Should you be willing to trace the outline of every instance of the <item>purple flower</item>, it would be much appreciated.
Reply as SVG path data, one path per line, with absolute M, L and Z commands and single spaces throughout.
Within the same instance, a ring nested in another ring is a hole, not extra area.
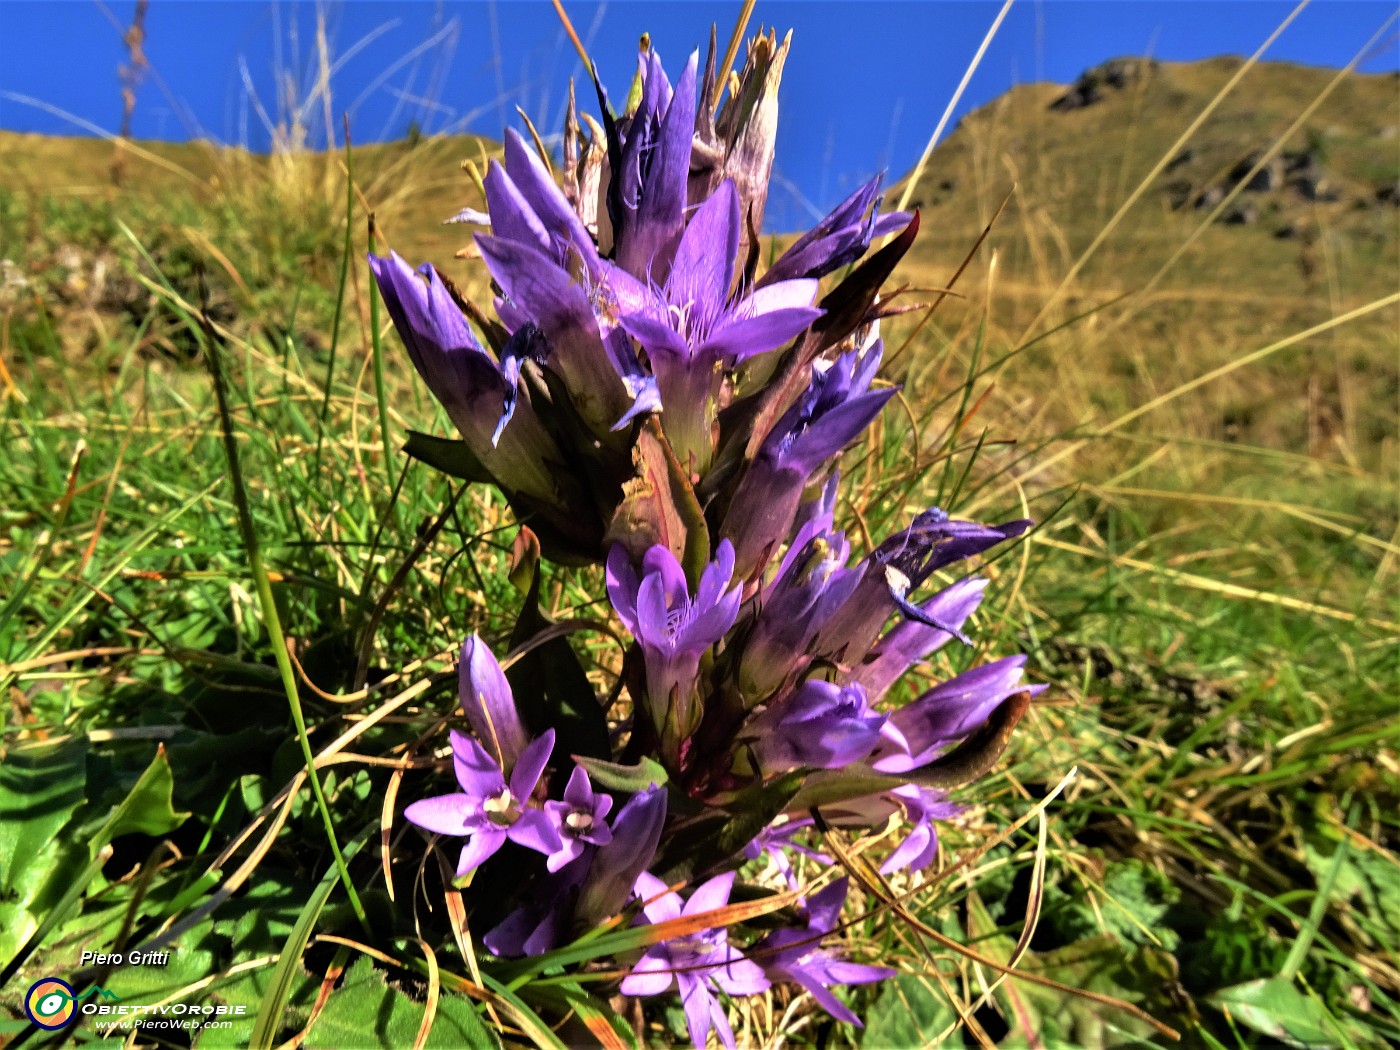
M 893 976 L 897 971 L 889 968 L 851 963 L 836 956 L 832 951 L 821 946 L 821 941 L 836 928 L 848 891 L 849 879 L 842 877 L 810 897 L 807 902 L 808 924 L 805 929 L 780 929 L 753 946 L 750 953 L 759 962 L 772 982 L 788 981 L 801 985 L 831 1015 L 841 1021 L 861 1027 L 860 1019 L 834 996 L 830 990 L 833 985 L 869 983 Z
M 606 432 L 642 393 L 628 391 L 628 378 L 641 372 L 628 338 L 611 319 L 599 282 L 601 262 L 591 236 L 532 149 L 513 131 L 507 131 L 504 166 L 493 163 L 484 181 L 491 220 L 491 235 L 478 235 L 476 244 L 502 292 L 495 306 L 508 331 L 517 332 L 536 325 L 543 334 L 544 349 L 536 355 L 542 367 L 560 377 L 574 407 L 598 435 Z
M 788 537 L 803 491 L 815 473 L 866 428 L 898 389 L 892 388 L 870 392 L 869 387 L 878 370 L 883 346 L 877 338 L 865 351 L 853 350 L 831 361 L 819 359 L 812 366 L 812 381 L 803 396 L 788 410 L 765 439 L 754 462 L 747 469 L 729 505 L 721 531 L 735 543 L 737 572 L 742 579 L 762 570 L 774 550 Z
M 528 805 L 551 753 L 555 735 L 551 729 L 523 749 L 507 782 L 501 767 L 474 738 L 452 731 L 451 736 L 455 774 L 462 791 L 421 800 L 407 807 L 404 815 L 409 821 L 433 833 L 468 837 L 459 859 L 456 876 L 463 877 L 497 852 L 508 840 L 547 855 L 557 852 L 562 844 L 553 825 L 542 811 Z
M 882 874 L 889 874 L 906 868 L 921 870 L 933 862 L 937 855 L 938 839 L 934 822 L 956 816 L 963 808 L 948 801 L 945 792 L 912 784 L 896 788 L 887 793 L 904 811 L 905 820 L 913 824 L 900 847 L 886 859 L 879 869 Z
M 949 801 L 944 791 L 913 784 L 904 784 L 882 792 L 822 807 L 822 815 L 832 826 L 868 828 L 883 824 L 894 814 L 901 814 L 905 823 L 911 825 L 901 845 L 886 860 L 879 870 L 886 874 L 906 868 L 921 870 L 937 857 L 938 840 L 934 822 L 947 819 L 962 812 L 962 807 Z
M 561 841 L 560 848 L 548 856 L 547 865 L 548 871 L 555 872 L 582 855 L 589 846 L 604 846 L 612 840 L 612 833 L 605 819 L 612 806 L 612 797 L 605 794 L 595 795 L 585 769 L 576 766 L 565 789 L 562 801 L 545 802 L 545 812 L 556 829 Z
M 841 768 L 867 757 L 886 734 L 889 717 L 870 710 L 864 688 L 859 685 L 841 686 L 818 680 L 810 680 L 803 683 L 791 697 L 777 702 L 751 719 L 740 736 L 741 744 L 746 741 L 765 775 L 805 767 L 827 769 Z M 896 735 L 891 738 L 891 745 L 896 746 L 903 741 Z
M 967 577 L 944 589 L 921 605 L 922 619 L 905 619 L 883 636 L 867 659 L 852 671 L 847 681 L 863 685 L 871 702 L 878 702 L 890 687 L 915 663 L 943 646 L 954 636 L 948 628 L 958 631 L 980 604 L 988 581 L 978 577 Z M 928 619 L 946 626 L 942 627 L 929 626 Z
M 811 817 L 798 818 L 779 818 L 783 822 L 769 825 L 744 849 L 744 857 L 749 861 L 757 860 L 765 853 L 769 854 L 771 860 L 791 889 L 798 889 L 798 879 L 784 851 L 789 849 L 827 866 L 835 862 L 831 856 L 794 841 L 794 836 L 800 834 L 815 823 Z
M 981 552 L 1027 530 L 1033 522 L 1023 519 L 992 526 L 949 518 L 945 512 L 935 507 L 918 515 L 909 527 L 885 541 L 855 570 L 856 580 L 842 596 L 839 607 L 831 609 L 824 619 L 813 642 L 813 654 L 840 662 L 870 651 L 889 615 L 897 608 L 907 616 L 948 633 L 951 625 L 937 622 L 908 600 L 907 594 L 936 571 Z
M 732 545 L 725 539 L 717 547 L 716 560 L 705 568 L 693 599 L 678 559 L 665 545 L 654 545 L 644 556 L 641 575 L 634 570 L 624 545 L 615 545 L 607 558 L 606 576 L 609 597 L 620 618 L 641 645 L 645 661 L 647 699 L 654 726 L 663 737 L 680 739 L 693 730 L 700 713 L 693 701 L 701 655 L 724 636 L 736 619 L 741 599 L 741 587 L 729 587 L 733 572 L 734 558 Z
M 580 896 L 576 917 L 581 924 L 592 925 L 617 913 L 625 904 L 636 879 L 654 859 L 667 813 L 667 794 L 663 787 L 654 785 L 630 798 L 614 818 L 611 827 L 611 841 L 595 849 Z
M 492 953 L 502 956 L 537 955 L 559 946 L 571 930 L 589 929 L 622 910 L 641 871 L 653 861 L 665 819 L 667 798 L 664 790 L 655 785 L 633 796 L 615 816 L 610 828 L 602 821 L 613 800 L 608 795 L 594 796 L 586 779 L 576 783 L 582 770 L 577 768 L 565 793 L 565 803 L 547 802 L 544 807 L 551 816 L 562 815 L 566 826 L 571 815 L 576 827 L 559 829 L 564 848 L 550 856 L 548 873 L 530 885 L 525 901 L 482 939 Z M 579 846 L 574 858 L 554 868 L 554 861 L 569 848 L 570 838 Z M 593 831 L 580 834 L 584 814 L 593 819 Z
M 673 93 L 659 56 L 653 49 L 639 55 L 640 100 L 632 116 L 616 123 L 609 117 L 606 102 L 600 97 L 608 142 L 608 167 L 605 213 L 598 214 L 599 242 L 604 252 L 611 251 L 618 265 L 635 278 L 665 279 L 683 225 L 693 134 L 695 125 L 697 55 L 692 54 Z
M 503 957 L 534 956 L 555 949 L 568 935 L 578 896 L 580 882 L 589 866 L 586 859 L 568 865 L 530 884 L 523 903 L 483 936 L 482 942 L 493 954 Z
M 940 752 L 982 725 L 1006 698 L 1021 690 L 1039 694 L 1045 686 L 1024 686 L 1021 679 L 1026 656 L 1016 655 L 968 670 L 940 684 L 893 713 L 889 721 L 899 734 L 898 742 L 892 736 L 877 752 L 872 766 L 881 772 L 902 773 L 926 764 Z
M 726 929 L 717 927 L 662 942 L 649 948 L 620 986 L 623 995 L 648 996 L 664 993 L 678 984 L 690 1036 L 697 1050 L 703 1050 L 712 1024 L 725 1046 L 735 1047 L 734 1035 L 721 1004 L 715 999 L 711 985 L 731 995 L 752 995 L 766 990 L 770 984 L 760 968 L 728 943 Z M 645 916 L 652 924 L 704 914 L 726 906 L 734 880 L 733 871 L 711 879 L 699 886 L 684 904 L 678 894 L 665 891 L 644 905 Z M 664 886 L 659 880 L 645 875 L 637 881 L 640 893 L 649 897 Z
M 631 404 L 622 376 L 629 366 L 632 352 L 625 333 L 618 329 L 601 327 L 586 283 L 577 279 L 537 243 L 479 234 L 475 240 L 488 269 L 502 291 L 495 308 L 509 330 L 516 331 L 531 323 L 543 332 L 546 347 L 540 356 L 542 367 L 560 378 L 573 407 L 596 435 L 605 435 Z
M 539 248 L 553 261 L 566 269 L 595 274 L 600 262 L 592 237 L 537 155 L 513 128 L 505 133 L 504 166 L 493 161 L 484 180 L 492 234 L 504 240 L 527 244 Z
M 728 180 L 695 213 L 681 237 L 665 281 L 657 285 L 657 268 L 644 280 L 635 278 L 625 267 L 610 267 L 605 280 L 619 310 L 619 323 L 645 349 L 659 388 L 665 433 L 682 464 L 701 474 L 707 468 L 714 448 L 711 432 L 723 371 L 744 359 L 786 344 L 822 313 L 812 306 L 818 286 L 814 280 L 783 281 L 731 298 L 730 291 L 741 229 L 738 194 Z
M 832 610 L 841 606 L 860 579 L 860 572 L 844 568 L 850 551 L 844 532 L 829 529 L 830 515 L 820 514 L 799 532 L 780 565 L 774 581 L 763 594 L 758 617 L 745 642 L 739 665 L 740 690 L 751 705 L 762 701 L 805 670 L 811 660 L 812 641 Z
M 860 187 L 812 229 L 797 240 L 770 268 L 758 283 L 762 286 L 773 282 L 801 278 L 818 278 L 853 262 L 865 253 L 873 239 L 895 231 L 908 223 L 911 215 L 901 212 L 878 216 L 879 191 L 883 176 L 877 176 Z
M 480 345 L 434 267 L 425 263 L 416 273 L 401 257 L 392 252 L 389 258 L 369 257 L 369 264 L 390 315 L 417 370 L 463 436 L 469 449 L 504 489 L 522 492 L 553 506 L 567 501 L 552 465 L 564 459 L 530 406 L 517 400 L 517 375 L 507 377 L 498 363 Z
M 482 640 L 475 633 L 463 646 L 459 668 L 459 698 L 462 709 L 477 738 L 485 742 L 486 749 L 500 769 L 509 773 L 528 744 L 529 737 L 519 717 L 510 686 L 497 660 Z

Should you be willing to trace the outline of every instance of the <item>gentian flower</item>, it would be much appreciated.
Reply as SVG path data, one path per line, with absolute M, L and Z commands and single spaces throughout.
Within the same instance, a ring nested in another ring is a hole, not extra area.
M 647 705 L 658 733 L 665 739 L 681 739 L 697 725 L 700 712 L 693 701 L 701 655 L 724 636 L 736 619 L 741 599 L 741 587 L 729 587 L 735 565 L 732 545 L 725 539 L 717 547 L 716 560 L 705 568 L 693 599 L 678 559 L 665 545 L 654 545 L 644 556 L 641 575 L 634 570 L 624 545 L 615 545 L 607 558 L 607 586 L 609 597 L 620 618 L 641 645 L 645 661 Z
M 890 717 L 891 726 L 899 733 L 887 737 L 877 752 L 871 766 L 882 772 L 899 773 L 911 770 L 928 763 L 940 752 L 981 726 L 1007 697 L 1024 690 L 1036 694 L 1046 689 L 1043 685 L 1028 686 L 1021 684 L 1025 655 L 1016 655 L 968 670 L 934 687 L 910 703 L 896 710 Z
M 949 801 L 944 791 L 915 784 L 900 784 L 880 793 L 847 800 L 822 807 L 822 815 L 832 826 L 876 828 L 898 813 L 909 828 L 900 846 L 888 857 L 879 870 L 886 875 L 907 868 L 918 871 L 929 865 L 937 857 L 938 843 L 935 821 L 948 819 L 962 812 L 964 808 Z
M 831 361 L 818 359 L 812 366 L 812 381 L 803 396 L 780 419 L 764 440 L 755 461 L 748 467 L 731 500 L 720 532 L 735 544 L 737 571 L 741 579 L 762 570 L 774 550 L 789 535 L 803 491 L 819 468 L 833 460 L 875 417 L 899 388 L 869 391 L 882 357 L 882 343 L 877 339 L 863 352 L 855 349 Z
M 482 939 L 492 953 L 502 956 L 538 955 L 559 946 L 572 930 L 588 929 L 619 911 L 626 902 L 639 873 L 654 860 L 666 812 L 666 791 L 656 786 L 635 794 L 614 817 L 611 828 L 602 821 L 613 800 L 608 795 L 593 795 L 591 805 L 576 779 L 583 770 L 577 769 L 565 794 L 565 803 L 547 802 L 544 809 L 558 825 L 557 817 L 588 815 L 594 819 L 592 833 L 580 835 L 582 821 L 559 832 L 565 847 L 550 856 L 549 865 L 568 848 L 570 838 L 580 846 L 575 856 L 530 885 L 525 901 Z
M 392 252 L 388 258 L 369 256 L 369 264 L 390 315 L 420 375 L 456 425 L 469 449 L 506 491 L 519 491 L 550 506 L 562 507 L 575 497 L 572 488 L 551 466 L 565 459 L 529 405 L 518 401 L 516 378 L 504 375 L 501 367 L 480 345 L 434 267 L 425 263 L 416 273 L 401 257 Z
M 864 688 L 859 685 L 840 686 L 820 680 L 807 680 L 790 697 L 776 702 L 750 720 L 740 735 L 740 745 L 749 747 L 765 775 L 799 768 L 838 769 L 865 758 L 888 735 L 892 748 L 903 744 L 902 737 L 887 732 L 888 716 L 872 711 L 868 705 Z
M 608 168 L 605 187 L 606 209 L 598 213 L 599 248 L 633 277 L 662 281 L 667 275 L 684 222 L 688 174 L 695 123 L 697 55 L 692 54 L 673 92 L 655 49 L 639 55 L 640 99 L 631 116 L 613 123 L 605 102 L 602 110 L 608 142 Z
M 586 285 L 553 259 L 546 249 L 529 241 L 479 234 L 475 240 L 489 271 L 503 291 L 496 310 L 508 327 L 535 324 L 546 338 L 541 366 L 560 377 L 570 404 L 595 435 L 605 435 L 631 404 L 622 376 L 632 352 L 624 332 L 611 328 L 605 336 Z
M 890 968 L 852 963 L 841 959 L 820 942 L 836 928 L 848 892 L 849 880 L 843 876 L 807 900 L 808 926 L 804 929 L 779 929 L 753 946 L 750 952 L 772 982 L 793 982 L 807 990 L 821 1007 L 838 1020 L 862 1027 L 860 1019 L 834 996 L 830 990 L 833 985 L 869 983 L 894 976 L 897 971 Z
M 535 956 L 558 947 L 569 933 L 578 898 L 580 884 L 588 869 L 588 860 L 583 858 L 530 883 L 522 904 L 482 937 L 483 944 L 494 954 L 501 957 Z
M 618 323 L 637 340 L 647 355 L 659 389 L 664 430 L 680 462 L 699 475 L 708 467 L 713 450 L 712 428 L 724 369 L 787 343 L 822 313 L 812 306 L 817 290 L 816 280 L 779 281 L 731 300 L 730 291 L 740 235 L 739 199 L 732 182 L 726 181 L 694 214 L 681 237 L 664 283 L 658 284 L 654 268 L 648 282 L 635 278 L 623 267 L 610 267 L 604 279 L 619 311 Z
M 592 237 L 535 152 L 513 128 L 505 132 L 504 165 L 492 161 L 484 181 L 492 235 L 504 240 L 527 244 L 539 248 L 555 263 L 571 272 L 596 275 L 599 267 L 599 257 Z
M 980 605 L 987 584 L 987 580 L 977 577 L 967 577 L 949 586 L 921 604 L 922 619 L 904 619 L 881 638 L 868 658 L 854 669 L 846 680 L 863 686 L 871 702 L 878 702 L 892 685 L 916 662 L 925 658 L 948 642 Z M 946 626 L 942 627 L 929 626 L 929 620 Z
M 614 801 L 608 794 L 595 794 L 586 772 L 582 767 L 576 766 L 565 789 L 562 801 L 545 802 L 544 810 L 557 831 L 561 842 L 560 848 L 548 856 L 547 865 L 548 871 L 555 872 L 582 855 L 587 848 L 605 845 L 612 841 L 612 833 L 605 819 Z
M 883 542 L 856 570 L 859 577 L 840 603 L 826 615 L 813 641 L 813 654 L 839 661 L 858 657 L 870 651 L 890 613 L 899 609 L 904 615 L 957 636 L 959 631 L 948 624 L 935 622 L 906 596 L 935 571 L 982 552 L 1027 530 L 1032 523 L 1024 519 L 993 526 L 949 518 L 945 512 L 935 507 L 918 515 L 909 527 Z
M 811 817 L 781 818 L 767 827 L 743 850 L 744 857 L 749 861 L 757 860 L 766 852 L 774 865 L 792 890 L 798 888 L 798 881 L 794 870 L 784 851 L 789 849 L 820 863 L 829 865 L 835 862 L 831 856 L 794 841 L 794 837 L 812 826 L 815 822 Z
M 963 808 L 948 801 L 945 793 L 937 789 L 908 784 L 891 790 L 886 794 L 896 800 L 904 812 L 905 820 L 913 825 L 899 848 L 886 859 L 879 869 L 882 874 L 889 874 L 904 869 L 921 870 L 931 864 L 938 854 L 938 838 L 934 822 L 956 816 Z
M 545 369 L 559 376 L 573 406 L 599 436 L 646 408 L 644 377 L 626 334 L 616 328 L 605 290 L 600 287 L 602 264 L 591 235 L 532 149 L 512 129 L 506 136 L 503 165 L 493 162 L 484 180 L 492 233 L 476 237 L 478 249 L 501 290 L 495 309 L 509 332 L 534 324 L 544 334 L 545 350 L 537 355 Z
M 557 831 L 543 812 L 528 805 L 551 753 L 555 735 L 551 729 L 522 750 L 508 781 L 494 758 L 473 738 L 452 730 L 451 737 L 455 773 L 462 791 L 421 800 L 408 805 L 404 815 L 410 822 L 437 834 L 468 837 L 455 872 L 461 878 L 493 855 L 509 840 L 549 856 L 562 847 Z
M 486 749 L 501 770 L 509 774 L 523 750 L 528 746 L 529 737 L 519 717 L 511 688 L 497 660 L 479 636 L 475 634 L 464 643 L 459 666 L 459 697 L 462 710 L 478 739 L 485 742 Z
M 615 914 L 624 906 L 637 878 L 654 859 L 667 813 L 667 795 L 664 788 L 655 785 L 632 796 L 612 820 L 610 841 L 598 847 L 594 853 L 580 895 L 576 918 L 583 924 L 594 924 Z
M 772 584 L 764 591 L 756 622 L 747 636 L 739 660 L 740 689 L 750 705 L 760 703 L 802 672 L 811 661 L 812 641 L 832 610 L 842 606 L 862 577 L 858 571 L 844 568 L 850 552 L 844 532 L 827 529 L 825 520 L 819 519 L 798 534 L 783 560 Z
M 867 251 L 872 240 L 904 227 L 910 220 L 909 213 L 899 212 L 879 216 L 879 191 L 883 176 L 877 176 L 860 187 L 813 228 L 795 241 L 758 282 L 759 286 L 797 278 L 819 278 L 857 260 Z
M 770 985 L 761 968 L 728 943 L 727 932 L 723 927 L 704 930 L 651 946 L 619 988 L 624 995 L 647 996 L 662 994 L 676 984 L 679 988 L 690 1037 L 697 1050 L 703 1050 L 712 1025 L 726 1047 L 735 1048 L 734 1036 L 723 1007 L 711 992 L 711 985 L 731 995 L 751 995 L 766 990 Z M 703 914 L 726 906 L 734 880 L 734 872 L 727 872 L 700 885 L 684 903 L 676 892 L 659 892 L 666 887 L 656 878 L 648 876 L 638 879 L 638 895 L 652 898 L 642 907 L 649 922 L 656 923 Z

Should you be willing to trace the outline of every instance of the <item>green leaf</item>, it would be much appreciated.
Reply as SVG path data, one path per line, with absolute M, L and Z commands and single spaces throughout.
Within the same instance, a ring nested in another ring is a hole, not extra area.
M 759 783 L 739 794 L 723 810 L 678 830 L 668 838 L 651 869 L 668 882 L 694 878 L 733 858 L 779 815 L 786 810 L 808 774 L 800 769 L 772 781 Z
M 584 768 L 595 788 L 601 787 L 630 794 L 634 794 L 654 785 L 666 785 L 668 777 L 665 768 L 654 760 L 644 756 L 636 766 L 624 765 L 586 756 L 574 756 L 577 764 Z
M 1291 980 L 1275 977 L 1234 986 L 1212 994 L 1207 1000 L 1248 1027 L 1288 1046 L 1302 1048 L 1332 1047 L 1338 1044 L 1336 1023 L 1322 1003 L 1300 991 Z
M 164 746 L 157 748 L 156 756 L 121 805 L 114 811 L 98 837 L 101 841 L 94 840 L 93 856 L 102 845 L 121 835 L 138 832 L 154 836 L 164 835 L 178 827 L 190 816 L 189 812 L 178 812 L 173 807 L 173 778 Z
M 342 984 L 331 996 L 324 1010 L 312 1026 L 305 1044 L 308 1050 L 342 1050 L 347 1047 L 368 1047 L 405 1048 L 414 1046 L 424 1015 L 424 1007 L 397 989 L 389 986 L 367 957 L 362 956 L 351 966 Z M 431 1048 L 492 1047 L 500 1045 L 467 1001 L 444 992 L 426 1044 Z
M 13 919 L 17 933 L 7 933 L 3 942 L 7 946 L 24 938 L 0 974 L 0 985 L 8 980 L 54 929 L 65 921 L 105 862 L 104 848 L 119 834 L 138 832 L 159 835 L 178 827 L 189 814 L 175 812 L 171 804 L 173 782 L 164 748 L 159 746 L 155 757 L 120 804 L 114 807 L 97 832 L 89 837 L 86 844 L 88 860 L 75 877 L 71 872 L 81 864 L 81 847 L 75 850 L 60 849 L 45 851 L 58 857 L 43 884 L 43 890 L 35 890 L 26 909 L 9 914 L 10 906 L 0 909 L 0 919 L 7 920 L 4 927 L 8 932 Z
M 1356 848 L 1345 848 L 1337 832 L 1325 822 L 1314 818 L 1305 823 L 1303 836 L 1303 859 L 1320 887 L 1326 884 L 1330 873 L 1333 901 L 1351 904 L 1350 914 L 1343 914 L 1343 920 L 1354 920 L 1371 938 L 1383 946 L 1400 942 L 1400 870 L 1381 852 Z
M 282 1021 L 292 990 L 294 978 L 301 968 L 302 956 L 317 920 L 338 879 L 338 869 L 332 865 L 322 878 L 301 912 L 293 929 L 282 947 L 272 979 L 260 1004 L 249 1045 L 260 1050 L 271 1046 L 282 1025 Z M 347 844 L 344 855 L 348 861 L 364 840 L 363 836 Z
M 1157 944 L 1171 952 L 1179 945 L 1180 935 L 1164 921 L 1169 911 L 1180 899 L 1181 891 L 1169 878 L 1144 862 L 1133 859 L 1108 865 L 1104 876 L 1102 892 L 1092 892 L 1097 907 L 1091 906 L 1078 879 L 1073 878 L 1051 885 L 1047 890 L 1042 920 L 1060 941 L 1070 943 L 1108 932 L 1127 942 L 1146 945 Z
M 9 960 L 38 928 L 41 916 L 54 893 L 43 893 L 52 876 L 68 864 L 66 850 L 54 848 L 61 831 L 85 799 L 87 742 L 83 738 L 55 747 L 13 749 L 0 766 L 0 960 Z
M 410 430 L 408 439 L 402 450 L 411 457 L 441 472 L 466 481 L 492 483 L 494 479 L 464 441 L 437 437 Z
M 900 974 L 885 982 L 878 997 L 867 1013 L 860 1046 L 866 1050 L 891 1050 L 895 1048 L 927 1047 L 936 1046 L 936 1037 L 956 1022 L 956 1015 L 947 1000 L 936 988 L 932 979 L 910 974 Z
M 1147 1022 L 1121 1009 L 1007 976 L 994 993 L 995 1002 L 1011 1029 L 1002 1044 L 1011 1048 L 1037 1044 L 1048 1048 L 1140 1046 L 1154 1031 Z M 1175 974 L 1172 956 L 1154 949 L 1136 949 L 1112 936 L 1095 936 L 1044 953 L 1026 952 L 1016 966 L 1017 971 L 1038 975 L 1067 986 L 1143 1006 Z M 1008 963 L 1015 944 L 1014 936 L 996 927 L 975 891 L 968 896 L 968 942 L 991 959 Z M 987 973 L 987 981 L 997 980 L 1001 974 Z
M 23 890 L 25 875 L 35 869 L 61 829 L 85 798 L 87 745 L 84 737 L 56 747 L 11 750 L 0 768 L 0 893 L 7 897 Z

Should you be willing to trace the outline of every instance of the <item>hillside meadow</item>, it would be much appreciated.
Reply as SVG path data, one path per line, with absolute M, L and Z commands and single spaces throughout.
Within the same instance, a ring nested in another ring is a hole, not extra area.
M 865 1031 L 835 1025 L 806 1001 L 772 996 L 734 1021 L 751 1046 L 1135 1046 L 1169 1042 L 1124 1003 L 1166 1023 L 1193 1046 L 1376 1046 L 1400 1040 L 1400 767 L 1397 763 L 1397 403 L 1400 399 L 1400 96 L 1395 78 L 1222 59 L 1187 65 L 1128 60 L 1089 71 L 1077 85 L 1026 84 L 968 117 L 886 198 L 920 208 L 923 232 L 895 277 L 883 380 L 903 386 L 866 442 L 845 452 L 841 503 L 860 551 L 933 502 L 972 520 L 1038 519 L 1030 539 L 992 561 L 975 651 L 940 652 L 924 671 L 930 683 L 997 653 L 1027 651 L 1031 678 L 1048 683 L 994 774 L 958 795 L 968 810 L 941 831 L 942 859 L 895 914 L 873 897 L 849 941 L 902 976 L 851 990 Z M 0 955 L 6 994 L 48 972 L 72 972 L 78 947 L 179 931 L 178 965 L 111 976 L 123 996 L 197 995 L 250 1008 L 242 1028 L 201 1034 L 196 1045 L 362 1045 L 480 1045 L 476 1001 L 503 1011 L 513 1039 L 551 1045 L 500 991 L 482 995 L 459 948 L 427 960 L 403 906 L 412 878 L 405 861 L 390 899 L 387 813 L 417 744 L 453 701 L 455 653 L 465 633 L 507 637 L 512 516 L 502 502 L 411 462 L 399 451 L 409 428 L 450 435 L 452 427 L 418 381 L 367 279 L 367 241 L 437 265 L 483 307 L 491 296 L 467 228 L 441 221 L 482 201 L 475 179 L 500 147 L 466 136 L 263 158 L 205 144 L 128 143 L 0 133 L 0 684 L 5 691 L 0 798 Z M 324 756 L 325 789 L 382 940 L 366 945 L 347 905 L 330 895 L 319 815 L 303 793 L 277 794 L 303 763 L 273 649 L 292 652 L 306 725 L 319 747 L 353 729 L 359 741 Z M 551 616 L 599 616 L 597 573 L 560 571 L 543 591 Z M 956 946 L 1090 994 L 994 977 Z M 679 1021 L 661 1011 L 637 1017 L 642 1045 L 669 1045 Z M 230 402 L 222 416 L 207 363 L 210 339 L 221 344 Z M 600 688 L 619 676 L 587 633 L 577 644 Z M 281 625 L 264 622 L 252 561 L 264 564 Z M 23 1042 L 29 1024 L 13 1010 L 0 1041 Z M 256 559 L 236 519 L 242 506 L 259 541 Z M 242 489 L 230 483 L 229 446 L 241 459 Z M 385 718 L 375 708 L 389 694 L 408 698 Z

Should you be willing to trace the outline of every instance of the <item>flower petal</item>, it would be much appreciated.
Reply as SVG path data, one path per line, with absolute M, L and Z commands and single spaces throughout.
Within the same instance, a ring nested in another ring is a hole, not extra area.
M 657 945 L 652 947 L 634 966 L 631 974 L 622 981 L 620 987 L 622 994 L 632 996 L 648 996 L 662 994 L 669 990 L 674 980 L 674 976 L 669 959 L 662 953 L 663 946 Z
M 754 356 L 783 346 L 804 330 L 824 312 L 820 309 L 803 307 L 777 310 L 748 317 L 732 317 L 722 322 L 713 329 L 700 347 L 692 351 L 695 358 L 719 358 L 738 363 Z
M 715 910 L 726 906 L 735 878 L 735 873 L 731 871 L 710 879 L 697 888 L 690 897 L 683 910 L 683 915 L 692 916 Z
M 535 809 L 526 809 L 509 828 L 506 833 L 510 841 L 551 857 L 562 849 L 563 842 L 558 831 L 543 811 Z
M 481 799 L 497 793 L 506 785 L 504 775 L 495 758 L 488 753 L 476 739 L 452 729 L 450 736 L 456 778 L 466 793 L 473 798 Z
M 726 180 L 693 214 L 680 241 L 666 285 L 668 299 L 673 303 L 722 304 L 727 299 L 738 248 L 740 229 L 739 199 L 732 181 Z
M 488 830 L 478 830 L 469 838 L 460 855 L 456 873 L 459 878 L 467 874 L 495 854 L 506 841 L 505 831 L 492 828 Z
M 436 834 L 460 836 L 469 834 L 473 827 L 472 818 L 479 815 L 479 807 L 467 794 L 456 793 L 419 800 L 409 805 L 404 812 L 405 820 Z
M 543 771 L 549 761 L 555 741 L 555 732 L 552 728 L 547 730 L 521 752 L 510 778 L 510 787 L 512 795 L 522 804 L 532 795 Z
M 494 655 L 478 635 L 474 634 L 464 643 L 459 666 L 459 697 L 462 709 L 469 723 L 501 770 L 509 771 L 528 742 L 528 736 L 519 716 L 510 686 Z
M 695 976 L 681 972 L 676 975 L 680 988 L 682 1004 L 687 1021 L 688 1034 L 697 1050 L 702 1050 L 706 1047 L 708 1034 L 712 1025 L 712 1014 L 715 1003 L 713 997 L 703 981 Z M 733 1046 L 731 1030 L 728 1046 Z

